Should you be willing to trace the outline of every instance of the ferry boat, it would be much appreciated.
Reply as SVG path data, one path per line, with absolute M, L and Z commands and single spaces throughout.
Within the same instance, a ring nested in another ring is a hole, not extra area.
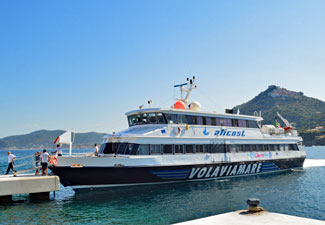
M 80 188 L 88 188 L 165 183 L 169 182 L 200 181 L 279 172 L 303 166 L 306 154 L 302 147 L 302 139 L 295 128 L 279 114 L 286 126 L 285 128 L 276 127 L 272 125 L 261 125 L 262 119 L 261 114 L 247 115 L 235 114 L 229 110 L 224 113 L 207 112 L 201 111 L 201 105 L 197 102 L 188 102 L 191 91 L 196 88 L 195 77 L 188 79 L 186 83 L 174 86 L 180 88 L 181 94 L 186 93 L 185 98 L 177 99 L 175 104 L 170 108 L 150 108 L 150 102 L 148 108 L 138 107 L 140 108 L 126 113 L 129 128 L 123 131 L 105 136 L 98 155 L 81 156 L 75 155 L 59 156 L 55 164 L 50 167 L 53 172 L 60 177 L 61 183 L 65 186 L 70 186 L 75 189 Z

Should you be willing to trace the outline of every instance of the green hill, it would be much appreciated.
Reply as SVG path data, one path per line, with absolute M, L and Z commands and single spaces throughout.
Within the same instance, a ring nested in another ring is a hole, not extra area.
M 285 118 L 290 122 L 296 123 L 296 127 L 301 131 L 317 127 L 318 126 L 325 126 L 325 102 L 317 99 L 305 96 L 302 92 L 296 92 L 281 88 L 277 86 L 271 85 L 268 89 L 261 93 L 251 100 L 243 104 L 234 107 L 235 113 L 239 107 L 239 109 L 241 114 L 253 115 L 254 111 L 262 111 L 262 116 L 264 119 L 263 124 L 274 124 L 275 122 L 276 112 L 278 112 Z
M 11 136 L 0 139 L 0 149 L 32 149 L 51 148 L 55 148 L 54 141 L 57 137 L 66 131 L 60 130 L 55 130 L 51 131 L 47 130 L 39 130 L 28 134 Z M 73 145 L 76 147 L 90 147 L 97 143 L 102 143 L 102 137 L 106 134 L 104 133 L 88 132 L 90 133 L 75 133 L 75 139 Z

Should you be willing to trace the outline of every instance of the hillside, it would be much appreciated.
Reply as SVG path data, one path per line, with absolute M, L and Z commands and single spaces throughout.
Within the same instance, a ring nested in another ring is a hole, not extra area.
M 50 148 L 54 148 L 55 146 L 53 142 L 59 136 L 66 131 L 60 130 L 55 130 L 51 131 L 47 130 L 39 130 L 28 134 L 11 136 L 0 139 L 0 149 L 10 148 L 11 149 L 33 149 Z M 75 137 L 74 146 L 77 147 L 89 147 L 94 145 L 94 143 L 102 143 L 102 137 L 106 134 L 104 133 L 88 132 L 90 133 L 76 133 Z
M 302 136 L 304 144 L 304 145 L 309 146 L 316 145 L 321 146 L 325 146 L 325 129 L 321 129 L 323 130 L 313 131 L 305 131 L 299 134 Z
M 262 111 L 262 116 L 264 119 L 263 124 L 275 124 L 276 111 L 278 112 L 285 118 L 290 122 L 295 122 L 297 127 L 300 131 L 317 127 L 318 126 L 325 126 L 325 102 L 317 99 L 305 96 L 302 92 L 296 92 L 281 88 L 277 86 L 271 85 L 268 89 L 261 93 L 251 100 L 243 104 L 237 106 L 233 108 L 236 113 L 238 108 L 239 108 L 241 114 L 253 115 L 254 111 Z

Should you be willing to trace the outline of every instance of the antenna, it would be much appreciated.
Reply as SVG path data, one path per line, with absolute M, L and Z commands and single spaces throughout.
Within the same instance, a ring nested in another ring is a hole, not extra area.
M 195 83 L 195 76 L 193 76 L 192 79 L 188 78 L 187 79 L 186 78 L 187 82 L 182 84 L 174 85 L 174 87 L 179 87 L 180 89 L 181 95 L 181 99 L 175 99 L 183 102 L 184 102 L 185 105 L 187 105 L 187 102 L 189 98 L 190 94 L 192 90 L 197 88 L 197 85 Z M 184 99 L 183 97 L 183 92 L 187 93 Z M 187 86 L 187 89 L 184 89 L 184 86 Z

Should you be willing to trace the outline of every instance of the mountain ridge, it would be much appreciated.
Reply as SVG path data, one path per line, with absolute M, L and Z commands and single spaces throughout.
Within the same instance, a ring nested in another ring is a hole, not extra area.
M 27 134 L 15 135 L 10 136 L 0 139 L 0 149 L 34 149 L 51 148 L 55 148 L 54 140 L 60 135 L 64 133 L 64 130 L 49 130 L 41 129 L 43 130 L 38 130 Z M 91 147 L 96 143 L 98 144 L 102 142 L 102 137 L 107 133 L 88 132 L 86 133 L 75 133 L 75 139 L 73 145 L 80 148 Z

